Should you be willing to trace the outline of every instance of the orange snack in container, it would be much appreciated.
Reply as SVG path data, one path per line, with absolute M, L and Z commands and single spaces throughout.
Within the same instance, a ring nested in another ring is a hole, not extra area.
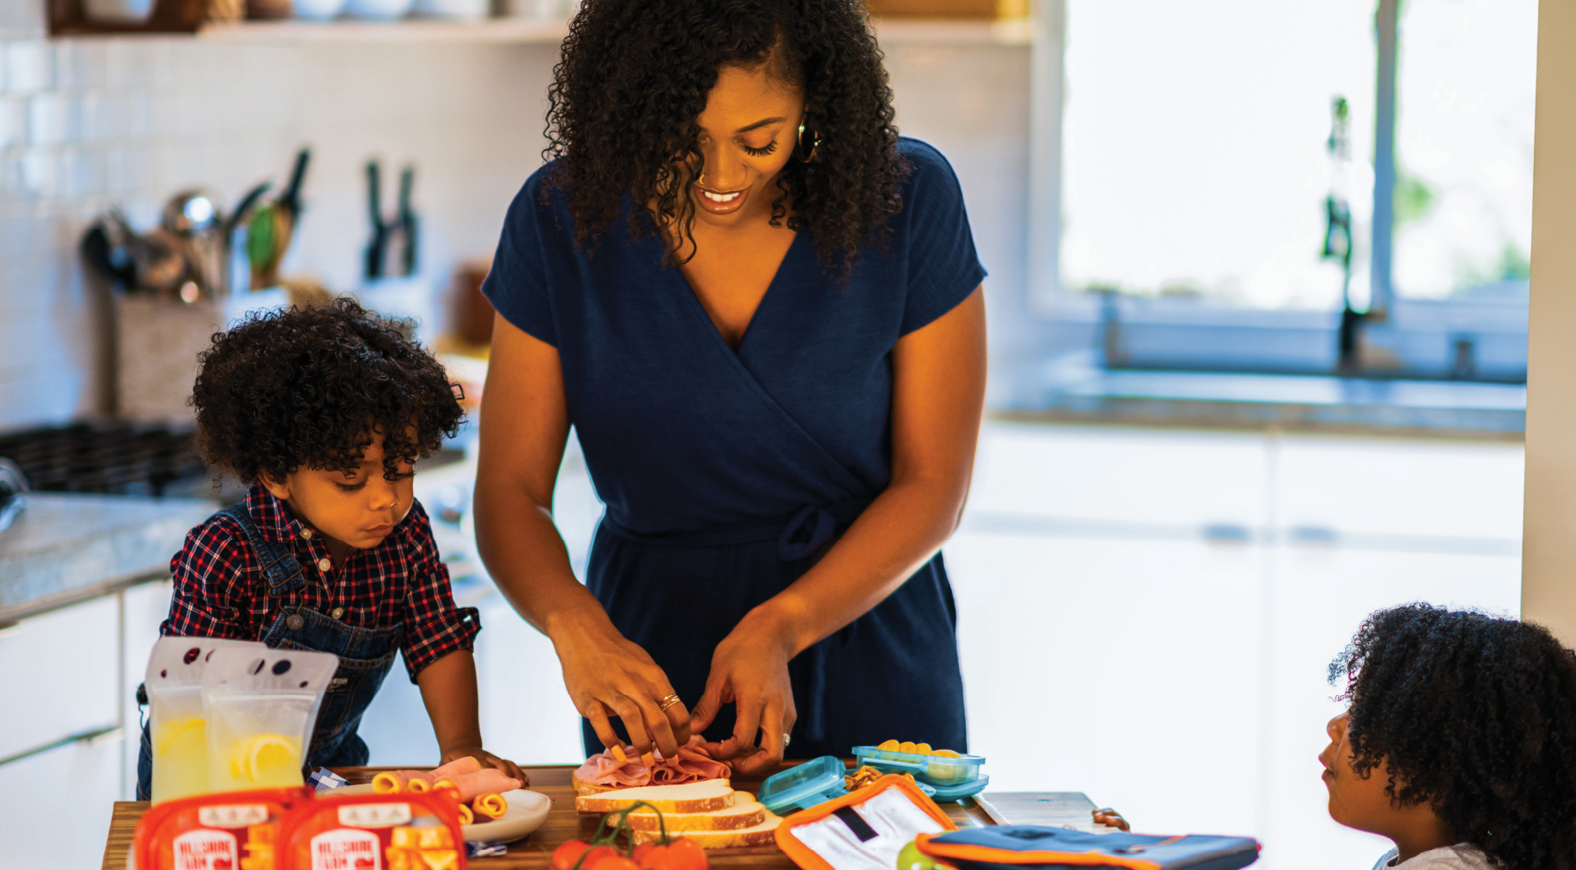
M 301 787 L 210 794 L 169 801 L 152 807 L 140 821 L 134 834 L 133 851 L 138 870 L 193 870 L 226 866 L 242 870 L 286 870 L 275 850 L 280 827 L 292 808 L 312 801 L 312 790 Z
M 392 870 L 464 870 L 466 866 L 465 846 L 456 802 L 449 793 L 408 793 L 360 795 L 306 802 L 290 812 L 280 826 L 276 852 L 281 863 L 272 870 L 361 870 L 365 868 L 388 868 Z

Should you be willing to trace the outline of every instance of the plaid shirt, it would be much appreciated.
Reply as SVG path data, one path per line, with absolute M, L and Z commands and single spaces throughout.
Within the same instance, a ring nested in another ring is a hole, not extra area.
M 262 537 L 292 547 L 303 571 L 304 589 L 279 598 L 268 596 L 258 560 L 239 525 L 231 517 L 219 513 L 188 533 L 183 549 L 170 561 L 175 588 L 169 616 L 160 626 L 160 635 L 203 636 L 257 641 L 264 636 L 286 606 L 308 608 L 358 627 L 381 629 L 403 624 L 402 651 L 412 682 L 421 670 L 454 650 L 472 651 L 480 623 L 477 609 L 455 607 L 447 568 L 440 560 L 427 515 L 417 500 L 404 520 L 373 550 L 354 549 L 338 568 L 321 569 L 332 562 L 322 537 L 296 519 L 283 503 L 258 484 L 250 489 L 245 504 Z

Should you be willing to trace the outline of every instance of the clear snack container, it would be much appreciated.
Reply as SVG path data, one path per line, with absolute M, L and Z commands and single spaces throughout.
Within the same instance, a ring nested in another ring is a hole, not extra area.
M 164 637 L 155 643 L 145 674 L 144 684 L 149 698 L 149 731 L 152 763 L 151 798 L 154 804 L 208 792 L 207 722 L 202 699 L 202 679 L 208 665 L 219 649 L 266 651 L 264 644 L 245 641 L 187 637 Z
M 940 802 L 952 802 L 982 791 L 990 779 L 981 773 L 985 757 L 969 755 L 954 757 L 886 750 L 873 746 L 858 746 L 853 748 L 857 766 L 869 766 L 888 773 L 910 773 L 918 781 L 935 789 L 934 799 Z
M 253 650 L 221 650 L 214 655 L 204 676 L 203 701 L 207 720 L 208 790 L 216 792 L 300 786 L 304 783 L 303 766 L 323 695 L 337 668 L 338 657 L 326 653 L 266 648 L 260 653 Z

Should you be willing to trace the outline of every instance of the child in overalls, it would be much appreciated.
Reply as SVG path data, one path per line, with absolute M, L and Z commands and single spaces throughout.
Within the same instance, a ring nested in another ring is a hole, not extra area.
M 221 511 L 189 533 L 183 549 L 171 561 L 175 595 L 160 634 L 262 641 L 270 647 L 324 651 L 340 656 L 340 665 L 323 701 L 305 763 L 311 768 L 366 765 L 369 750 L 356 729 L 399 651 L 413 681 L 419 686 L 437 739 L 441 764 L 467 755 L 525 781 L 517 765 L 484 751 L 478 721 L 473 641 L 480 627 L 476 609 L 457 607 L 424 510 L 412 495 L 413 462 L 437 452 L 445 435 L 453 436 L 464 414 L 441 364 L 399 331 L 400 323 L 383 320 L 347 299 L 329 304 L 255 316 L 215 338 L 204 354 L 191 401 L 197 412 L 197 446 L 210 465 L 225 468 L 252 484 L 245 501 Z M 149 798 L 152 746 L 145 726 L 139 755 L 137 797 Z

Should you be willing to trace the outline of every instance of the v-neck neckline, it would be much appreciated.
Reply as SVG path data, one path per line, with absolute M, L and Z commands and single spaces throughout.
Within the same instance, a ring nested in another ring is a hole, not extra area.
M 699 295 L 681 268 L 677 266 L 663 266 L 675 276 L 677 287 L 688 299 L 688 303 L 700 316 L 700 321 L 720 346 L 730 354 L 739 357 L 751 336 L 759 331 L 758 324 L 764 310 L 783 282 L 805 233 L 800 231 L 795 234 L 771 278 L 764 293 L 752 312 L 736 345 L 730 345 L 702 302 Z M 665 260 L 666 250 L 659 233 L 656 239 L 656 246 L 660 257 Z

